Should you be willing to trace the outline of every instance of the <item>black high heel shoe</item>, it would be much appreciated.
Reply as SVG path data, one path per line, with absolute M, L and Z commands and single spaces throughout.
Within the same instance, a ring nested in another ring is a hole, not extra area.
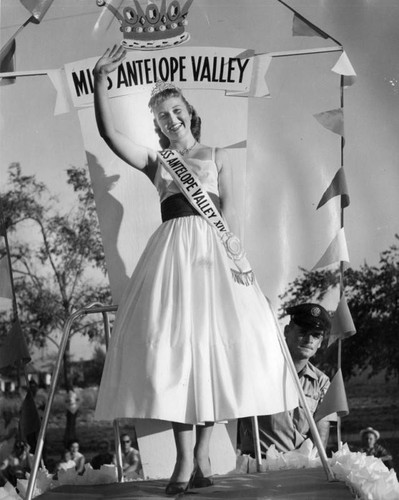
M 207 477 L 204 477 L 199 467 L 196 467 L 189 482 L 188 489 L 203 488 L 211 486 L 214 484 L 214 480 L 211 476 Z
M 186 482 L 171 482 L 167 485 L 165 490 L 165 494 L 169 496 L 174 496 L 186 492 L 189 487 L 190 481 Z

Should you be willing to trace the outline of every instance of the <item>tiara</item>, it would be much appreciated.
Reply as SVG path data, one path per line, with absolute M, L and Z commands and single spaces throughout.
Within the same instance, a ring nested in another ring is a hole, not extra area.
M 151 91 L 151 98 L 160 93 L 166 90 L 171 89 L 179 91 L 181 90 L 172 83 L 161 80 L 157 80 L 154 86 Z
M 121 45 L 128 49 L 152 50 L 172 47 L 186 42 L 190 37 L 189 33 L 185 31 L 188 22 L 186 18 L 193 0 L 186 0 L 185 4 L 181 7 L 180 0 L 162 0 L 160 8 L 154 3 L 149 3 L 144 10 L 139 3 L 138 0 L 134 0 L 134 6 L 125 7 L 122 14 L 106 0 L 97 0 L 96 4 L 100 7 L 104 6 L 111 11 L 121 24 L 120 30 L 123 34 L 123 39 Z

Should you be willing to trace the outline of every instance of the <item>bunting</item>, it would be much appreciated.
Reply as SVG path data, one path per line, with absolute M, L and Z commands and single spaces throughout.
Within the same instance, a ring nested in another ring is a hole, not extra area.
M 5 44 L 0 51 L 0 72 L 4 73 L 9 72 L 15 72 L 15 57 L 16 43 L 15 38 L 13 38 Z M 15 83 L 16 78 L 0 78 L 0 85 L 6 85 L 10 84 Z
M 13 294 L 9 264 L 7 256 L 0 259 L 0 297 L 2 298 L 13 299 Z
M 64 83 L 64 81 L 61 68 L 54 70 L 48 70 L 47 73 L 52 83 L 56 90 L 56 102 L 54 110 L 54 116 L 61 114 L 66 113 L 70 111 L 70 107 Z
M 330 110 L 313 115 L 319 123 L 327 129 L 339 135 L 344 136 L 344 121 L 343 108 L 336 109 Z
M 10 332 L 9 332 L 0 346 L 0 369 L 9 366 L 13 366 L 16 362 L 20 361 L 25 364 L 29 362 L 31 359 L 25 339 L 18 319 L 13 322 Z
M 53 0 L 20 0 L 21 4 L 30 12 L 32 16 L 31 21 L 35 23 L 35 24 L 39 24 L 43 18 L 53 2 Z
M 317 263 L 312 269 L 313 270 L 320 268 L 326 267 L 332 264 L 339 262 L 349 262 L 349 258 L 345 235 L 343 227 L 341 228 L 335 237 L 330 244 L 325 252 Z
M 345 89 L 346 88 L 354 84 L 356 80 L 357 75 L 345 51 L 344 50 L 337 62 L 331 70 L 332 71 L 344 77 L 344 81 L 343 85 Z
M 321 207 L 331 199 L 337 196 L 341 195 L 341 207 L 345 208 L 349 206 L 350 202 L 349 194 L 346 181 L 345 172 L 342 166 L 337 172 L 334 177 L 331 183 L 322 196 L 317 207 L 318 210 Z
M 342 294 L 340 301 L 334 315 L 332 319 L 331 331 L 329 337 L 328 346 L 332 345 L 336 340 L 348 338 L 356 333 L 356 329 L 344 294 Z
M 312 23 L 299 14 L 295 13 L 293 18 L 292 31 L 292 36 L 317 36 L 321 37 L 325 39 L 329 38 L 328 35 L 323 32 L 319 29 Z
M 341 369 L 338 369 L 321 403 L 317 409 L 314 416 L 316 422 L 334 413 L 341 417 L 348 415 L 349 409 Z

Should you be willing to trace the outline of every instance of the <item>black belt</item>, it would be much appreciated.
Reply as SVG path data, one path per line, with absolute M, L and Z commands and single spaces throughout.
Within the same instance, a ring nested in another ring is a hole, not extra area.
M 182 193 L 177 193 L 166 198 L 161 204 L 161 210 L 162 222 L 181 217 L 196 215 L 202 215 L 196 210 Z M 208 193 L 211 199 L 220 213 L 220 200 L 219 196 L 213 193 L 209 192 Z

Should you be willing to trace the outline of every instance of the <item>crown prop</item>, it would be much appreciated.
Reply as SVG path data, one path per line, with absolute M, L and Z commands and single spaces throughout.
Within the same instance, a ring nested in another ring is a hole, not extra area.
M 185 31 L 188 22 L 186 18 L 193 0 L 187 0 L 182 7 L 179 0 L 173 0 L 171 1 L 163 0 L 160 7 L 153 3 L 148 4 L 144 11 L 138 0 L 134 0 L 134 6 L 125 7 L 122 14 L 114 7 L 104 0 L 97 0 L 97 5 L 101 7 L 105 6 L 117 18 L 121 25 L 120 29 L 124 35 L 121 44 L 127 49 L 151 50 L 169 48 L 178 45 L 187 41 L 190 37 L 189 33 Z
M 160 93 L 166 90 L 171 89 L 176 90 L 179 92 L 181 92 L 179 88 L 174 85 L 173 83 L 164 81 L 162 80 L 157 80 L 154 86 L 151 91 L 151 98 Z

